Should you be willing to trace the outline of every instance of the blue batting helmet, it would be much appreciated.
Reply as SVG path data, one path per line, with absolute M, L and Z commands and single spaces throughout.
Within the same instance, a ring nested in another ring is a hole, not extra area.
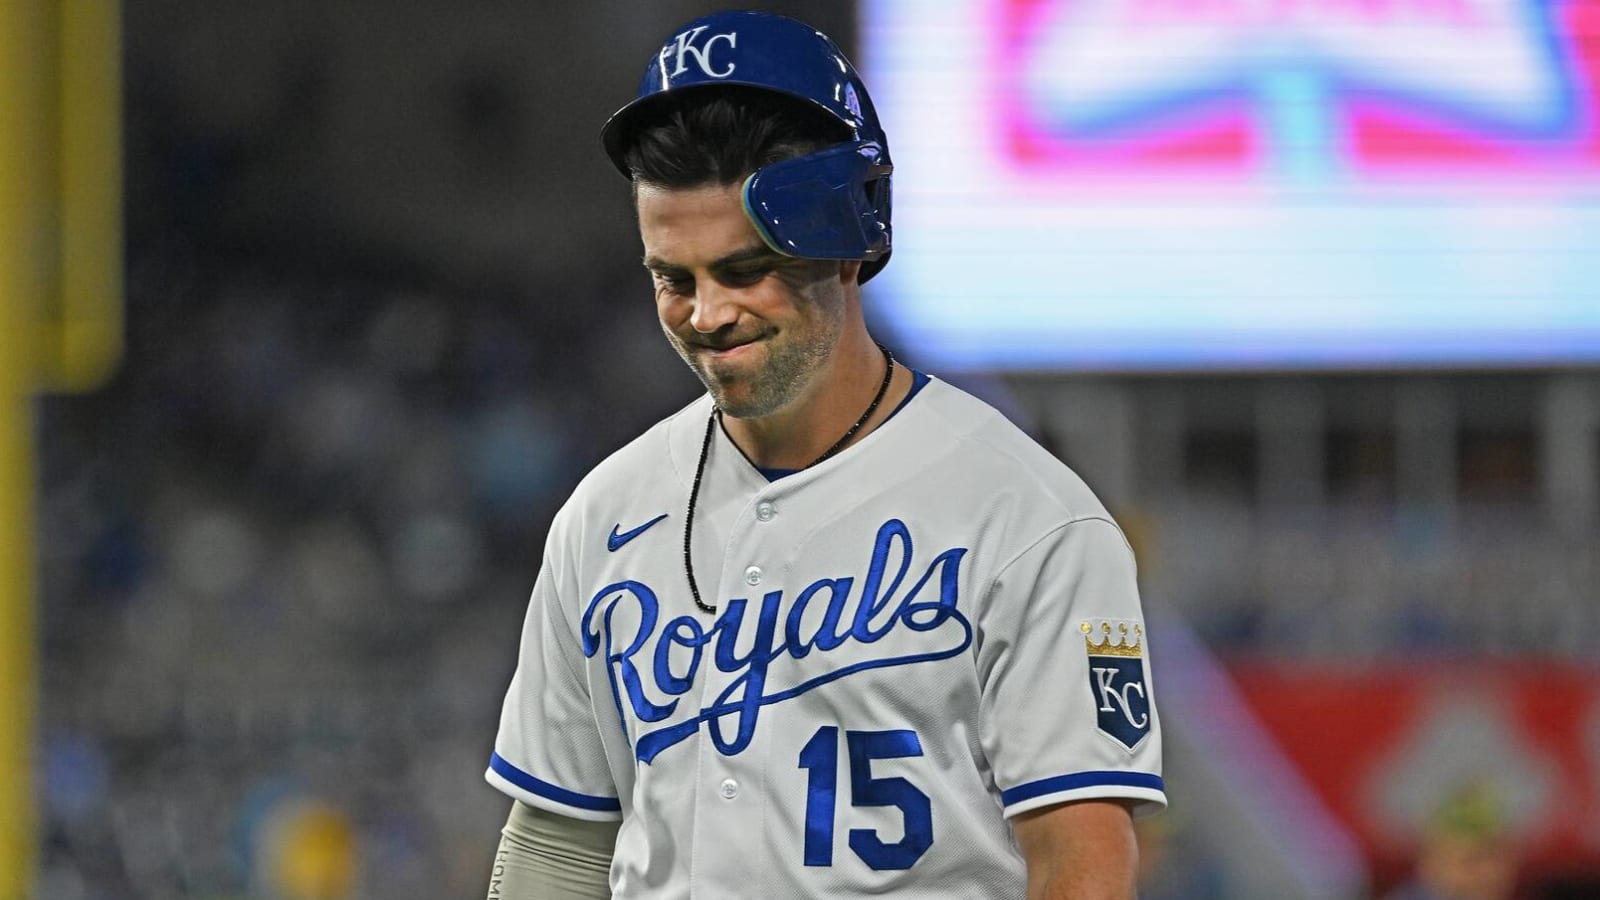
M 745 209 L 763 239 L 776 251 L 799 258 L 864 260 L 859 280 L 864 282 L 885 265 L 891 252 L 891 163 L 887 142 L 863 82 L 846 57 L 827 36 L 800 21 L 766 12 L 719 12 L 691 21 L 666 41 L 644 71 L 636 98 L 612 115 L 602 130 L 603 147 L 619 169 L 631 178 L 624 157 L 639 121 L 656 106 L 694 92 L 732 85 L 769 91 L 800 100 L 830 115 L 848 129 L 849 139 L 814 153 L 764 166 L 747 177 L 742 190 Z

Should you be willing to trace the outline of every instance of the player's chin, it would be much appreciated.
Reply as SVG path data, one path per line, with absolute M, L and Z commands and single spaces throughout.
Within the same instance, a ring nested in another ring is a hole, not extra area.
M 743 372 L 729 371 L 727 366 L 719 366 L 716 371 L 699 371 L 701 379 L 724 414 L 736 418 L 760 417 L 770 412 L 771 399 L 765 396 L 755 372 Z
M 741 387 L 730 390 L 712 391 L 718 407 L 726 417 L 738 419 L 748 419 L 761 418 L 772 413 L 775 406 L 769 398 L 756 395 L 747 389 Z

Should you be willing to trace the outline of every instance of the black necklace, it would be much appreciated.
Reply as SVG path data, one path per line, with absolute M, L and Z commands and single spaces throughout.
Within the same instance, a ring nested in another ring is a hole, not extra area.
M 693 572 L 691 547 L 692 525 L 698 494 L 713 432 L 721 416 L 721 409 L 714 407 L 708 419 L 686 513 L 684 535 L 684 561 L 687 578 L 695 604 L 703 612 L 715 614 L 718 608 L 705 603 L 701 598 Z M 872 401 L 860 418 L 830 447 L 804 468 L 808 469 L 830 458 L 841 450 L 871 417 L 879 406 L 889 386 L 894 368 L 894 357 L 882 343 L 876 343 L 885 360 L 885 370 L 882 381 Z

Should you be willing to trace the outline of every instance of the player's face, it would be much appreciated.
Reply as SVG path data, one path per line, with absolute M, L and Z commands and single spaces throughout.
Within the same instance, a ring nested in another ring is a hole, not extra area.
M 803 397 L 830 360 L 845 321 L 844 271 L 839 263 L 792 259 L 772 251 L 761 239 L 743 209 L 740 184 L 673 190 L 642 184 L 637 187 L 636 200 L 647 269 L 651 272 L 659 317 L 668 340 L 711 393 L 724 414 L 740 418 L 756 418 L 776 413 Z

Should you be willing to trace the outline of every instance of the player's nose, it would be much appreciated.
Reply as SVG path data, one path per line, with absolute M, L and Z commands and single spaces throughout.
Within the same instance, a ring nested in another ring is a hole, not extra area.
M 708 283 L 702 285 L 696 293 L 690 318 L 690 325 L 699 333 L 711 333 L 738 321 L 739 309 L 735 292 L 715 283 L 713 279 L 707 279 Z

